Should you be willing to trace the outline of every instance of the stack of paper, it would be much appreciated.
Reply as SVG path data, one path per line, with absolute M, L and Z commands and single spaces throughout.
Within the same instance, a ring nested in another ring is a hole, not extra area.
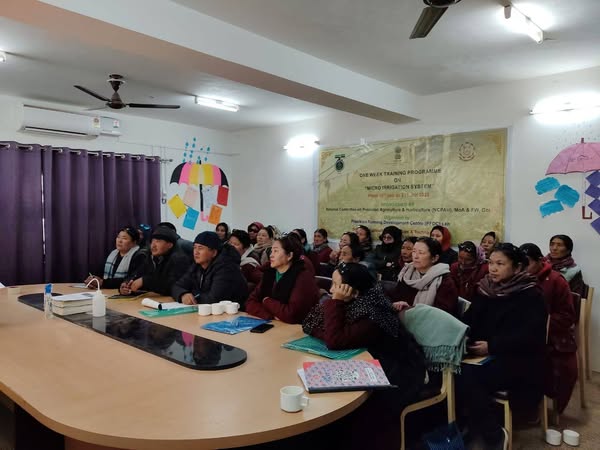
M 52 299 L 53 308 L 52 309 L 54 314 L 64 316 L 74 314 L 90 312 L 92 311 L 92 303 L 93 293 L 89 292 L 84 292 L 82 293 L 54 296 Z

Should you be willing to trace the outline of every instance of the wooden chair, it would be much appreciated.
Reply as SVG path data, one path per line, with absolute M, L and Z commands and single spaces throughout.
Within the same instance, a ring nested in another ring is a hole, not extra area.
M 577 345 L 578 382 L 580 401 L 580 406 L 585 409 L 587 406 L 585 394 L 586 374 L 586 361 L 585 357 L 586 351 L 586 344 L 585 327 L 587 308 L 587 299 L 580 296 L 579 294 L 572 292 L 573 301 L 575 309 L 576 320 L 575 327 L 575 337 Z
M 587 295 L 584 302 L 585 306 L 584 310 L 583 333 L 584 348 L 585 372 L 587 380 L 591 380 L 592 371 L 590 362 L 589 349 L 590 348 L 589 341 L 591 321 L 592 307 L 593 304 L 594 288 L 589 286 L 587 288 Z
M 454 380 L 454 375 L 450 369 L 444 369 L 442 376 L 442 383 L 441 387 L 433 392 L 427 390 L 422 394 L 423 399 L 409 405 L 404 408 L 401 414 L 400 422 L 401 428 L 401 450 L 406 450 L 406 429 L 405 425 L 406 415 L 417 410 L 423 409 L 446 400 L 447 402 L 447 419 L 449 424 L 455 421 L 455 403 Z

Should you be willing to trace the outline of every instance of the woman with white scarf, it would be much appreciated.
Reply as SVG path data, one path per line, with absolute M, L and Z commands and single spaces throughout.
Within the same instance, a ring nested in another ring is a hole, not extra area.
M 120 230 L 116 238 L 116 248 L 109 255 L 105 263 L 103 278 L 91 275 L 84 281 L 90 289 L 95 289 L 101 287 L 109 289 L 117 289 L 125 279 L 129 279 L 138 278 L 137 270 L 142 268 L 146 257 L 146 252 L 138 247 L 139 235 L 137 229 L 131 226 L 126 226 Z M 96 283 L 91 281 L 96 279 Z
M 449 264 L 440 263 L 439 259 L 442 252 L 441 244 L 433 238 L 423 237 L 417 240 L 413 247 L 412 262 L 405 265 L 398 276 L 398 283 L 392 297 L 397 302 L 393 305 L 399 310 L 417 304 L 424 304 L 437 307 L 453 315 L 457 313 L 458 294 L 456 286 L 450 275 Z

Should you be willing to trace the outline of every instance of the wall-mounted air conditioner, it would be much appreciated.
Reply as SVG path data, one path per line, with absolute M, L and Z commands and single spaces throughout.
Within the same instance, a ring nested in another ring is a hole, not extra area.
M 118 120 L 106 117 L 90 116 L 25 105 L 23 107 L 23 118 L 21 123 L 20 130 L 30 132 L 65 135 L 79 137 L 94 138 L 102 134 L 117 136 L 121 134 L 119 130 L 120 124 Z

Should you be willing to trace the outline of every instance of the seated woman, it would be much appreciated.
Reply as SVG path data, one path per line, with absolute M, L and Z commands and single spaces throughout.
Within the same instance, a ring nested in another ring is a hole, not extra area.
M 250 237 L 252 245 L 256 244 L 257 235 L 260 229 L 264 227 L 262 223 L 261 223 L 257 221 L 252 223 L 247 227 L 247 231 Z
M 251 295 L 246 303 L 246 313 L 265 319 L 277 319 L 287 323 L 301 323 L 311 309 L 319 301 L 319 290 L 313 274 L 306 270 L 304 263 L 301 259 L 303 253 L 299 240 L 290 236 L 286 236 L 276 240 L 273 244 L 270 260 L 270 267 L 264 269 L 263 278 Z
M 107 289 L 116 289 L 127 279 L 137 278 L 137 270 L 143 266 L 147 255 L 146 251 L 141 251 L 137 244 L 139 240 L 139 234 L 137 229 L 131 226 L 126 226 L 120 230 L 116 238 L 116 248 L 109 255 L 105 263 L 103 278 L 91 275 L 84 281 L 90 289 L 97 289 L 96 284 Z M 93 278 L 97 281 L 92 283 Z
M 480 245 L 485 252 L 486 260 L 488 260 L 494 247 L 498 241 L 496 233 L 493 231 L 485 233 L 481 240 Z
M 392 281 L 396 280 L 400 270 L 398 265 L 398 261 L 400 256 L 402 243 L 402 230 L 395 226 L 386 226 L 379 237 L 382 243 L 375 247 L 373 261 L 376 272 L 381 275 L 381 280 L 388 281 Z
M 576 354 L 577 348 L 574 331 L 574 327 L 576 319 L 572 295 L 567 281 L 557 272 L 552 270 L 550 263 L 546 262 L 539 247 L 532 243 L 525 243 L 520 248 L 527 256 L 529 264 L 526 271 L 537 278 L 537 284 L 541 287 L 546 305 L 550 318 L 548 334 L 547 351 L 551 367 L 546 375 L 546 395 L 557 400 L 558 412 L 562 413 L 568 404 L 578 375 L 577 358 Z
M 491 253 L 489 265 L 489 274 L 482 279 L 475 300 L 464 316 L 464 322 L 470 326 L 468 352 L 477 357 L 494 356 L 491 360 L 482 365 L 463 365 L 461 374 L 457 379 L 458 398 L 463 401 L 468 410 L 468 427 L 471 437 L 481 436 L 485 444 L 483 448 L 506 448 L 507 434 L 498 421 L 493 396 L 499 390 L 508 390 L 512 401 L 529 406 L 538 405 L 543 393 L 543 373 L 546 326 L 546 310 L 543 297 L 534 277 L 525 270 L 527 259 L 523 252 L 509 242 L 497 246 Z
M 324 340 L 328 348 L 338 350 L 366 347 L 373 357 L 379 360 L 390 382 L 403 388 L 383 391 L 374 391 L 369 399 L 350 418 L 350 423 L 356 425 L 347 427 L 349 441 L 353 441 L 351 448 L 374 448 L 388 449 L 399 448 L 399 419 L 402 409 L 408 404 L 414 401 L 423 386 L 426 371 L 424 355 L 421 348 L 402 324 L 390 301 L 384 294 L 380 284 L 375 281 L 364 266 L 354 263 L 343 263 L 334 271 L 331 292 L 331 297 L 312 309 L 303 324 L 304 332 Z M 377 429 L 377 433 L 368 432 L 363 434 L 362 431 Z M 373 428 L 364 424 L 373 424 Z
M 587 296 L 587 290 L 584 283 L 580 267 L 575 262 L 572 255 L 574 245 L 572 239 L 566 235 L 555 235 L 550 240 L 549 248 L 550 252 L 545 259 L 552 265 L 552 269 L 561 273 L 568 283 L 571 291 L 580 294 L 582 298 Z
M 458 255 L 458 261 L 452 264 L 450 268 L 450 272 L 458 290 L 458 295 L 466 300 L 471 301 L 477 290 L 479 281 L 488 273 L 488 265 L 486 261 L 485 253 L 481 247 L 477 247 L 472 241 L 466 241 L 458 245 L 459 250 Z
M 333 266 L 337 266 L 339 262 L 340 252 L 342 248 L 348 245 L 359 245 L 359 239 L 355 232 L 345 232 L 341 237 L 338 244 L 338 250 L 335 250 L 330 253 L 329 263 Z
M 262 276 L 262 271 L 260 270 L 260 266 L 257 260 L 251 256 L 253 250 L 248 233 L 243 230 L 233 230 L 229 238 L 228 243 L 237 250 L 241 257 L 240 266 L 242 273 L 247 282 L 255 285 L 259 283 Z
M 229 227 L 227 223 L 221 222 L 216 225 L 215 230 L 219 238 L 222 242 L 227 242 L 229 238 L 230 234 L 230 232 Z
M 401 247 L 400 256 L 398 260 L 398 268 L 400 272 L 403 269 L 405 265 L 412 262 L 412 251 L 417 240 L 417 237 L 408 237 L 404 239 Z
M 450 265 L 457 261 L 458 255 L 456 251 L 451 248 L 451 234 L 448 228 L 438 225 L 432 228 L 430 232 L 430 237 L 436 240 L 440 243 L 442 248 L 442 252 L 439 259 L 440 262 Z
M 393 300 L 405 302 L 409 305 L 418 304 L 425 304 L 437 307 L 453 315 L 457 313 L 458 294 L 457 289 L 451 277 L 448 265 L 440 262 L 441 246 L 437 240 L 430 238 L 424 237 L 418 239 L 414 246 L 412 256 L 413 261 L 404 267 L 398 277 L 398 283 L 393 294 Z
M 268 227 L 261 227 L 256 236 L 256 243 L 253 248 L 251 256 L 253 257 L 262 265 L 266 264 L 269 260 L 273 243 L 274 234 L 272 229 Z
M 316 253 L 318 257 L 319 263 L 328 263 L 330 255 L 333 249 L 329 245 L 328 239 L 328 234 L 325 229 L 321 228 L 316 230 L 313 235 L 313 242 L 312 251 Z

